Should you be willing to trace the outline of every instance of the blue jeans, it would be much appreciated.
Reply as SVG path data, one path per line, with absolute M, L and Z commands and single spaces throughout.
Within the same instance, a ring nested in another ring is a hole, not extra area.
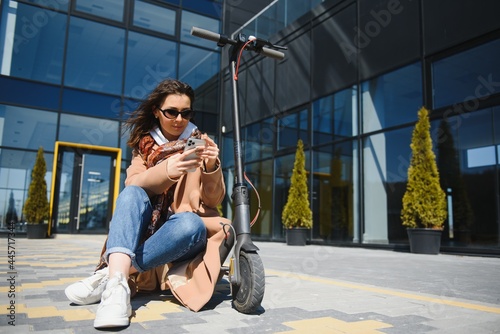
M 151 219 L 153 208 L 147 193 L 139 186 L 127 186 L 118 196 L 115 209 L 110 226 L 106 248 L 105 258 L 108 259 L 110 253 L 123 253 L 129 255 L 133 265 L 140 273 L 167 263 L 184 261 L 193 258 L 205 249 L 207 236 L 206 228 L 202 220 L 197 214 L 190 212 L 184 212 L 171 215 L 167 221 L 150 237 L 145 242 L 141 243 L 142 238 L 147 229 Z

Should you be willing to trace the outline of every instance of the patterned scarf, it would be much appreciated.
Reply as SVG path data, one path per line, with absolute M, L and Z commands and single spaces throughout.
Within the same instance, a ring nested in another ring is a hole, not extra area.
M 167 142 L 154 150 L 155 141 L 150 134 L 144 136 L 139 143 L 139 151 L 147 168 L 150 168 L 162 162 L 174 154 L 183 150 L 187 139 L 182 139 Z M 147 230 L 144 237 L 144 240 L 148 238 L 158 230 L 167 219 L 172 202 L 175 188 L 177 183 L 175 183 L 164 192 L 151 198 L 151 202 L 153 209 L 153 213 Z M 191 137 L 200 138 L 201 132 L 197 129 L 192 132 Z

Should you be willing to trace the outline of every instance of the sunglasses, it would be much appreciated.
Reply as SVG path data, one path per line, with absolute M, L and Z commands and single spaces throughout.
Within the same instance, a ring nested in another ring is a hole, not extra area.
M 165 117 L 169 119 L 176 119 L 180 113 L 182 118 L 187 120 L 191 119 L 194 115 L 194 111 L 190 109 L 181 111 L 179 111 L 175 109 L 162 109 L 158 106 L 157 105 L 158 110 L 160 110 Z

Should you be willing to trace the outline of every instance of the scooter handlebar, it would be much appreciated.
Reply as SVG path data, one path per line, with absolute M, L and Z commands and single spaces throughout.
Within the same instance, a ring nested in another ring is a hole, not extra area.
M 227 43 L 234 45 L 238 42 L 229 38 L 223 35 L 197 27 L 192 27 L 191 31 L 191 35 L 213 41 L 219 44 L 220 43 L 226 44 Z M 252 49 L 255 51 L 261 54 L 261 55 L 276 59 L 281 60 L 285 57 L 284 53 L 267 47 L 263 47 L 259 49 Z
M 282 60 L 285 56 L 286 55 L 282 52 L 272 49 L 265 47 L 263 47 L 259 53 L 265 56 L 279 60 Z
M 221 42 L 222 37 L 220 34 L 210 31 L 196 27 L 192 27 L 191 31 L 191 35 L 213 41 L 217 43 Z

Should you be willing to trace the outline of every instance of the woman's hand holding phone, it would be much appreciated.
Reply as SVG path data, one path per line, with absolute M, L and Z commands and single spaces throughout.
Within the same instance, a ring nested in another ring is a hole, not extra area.
M 184 161 L 198 160 L 198 167 L 202 159 L 201 155 L 204 150 L 205 144 L 206 146 L 206 141 L 203 139 L 189 138 L 186 143 L 185 147 L 184 148 L 184 154 L 189 153 L 184 157 Z M 186 170 L 188 172 L 193 172 L 197 169 L 195 168 L 191 168 Z

